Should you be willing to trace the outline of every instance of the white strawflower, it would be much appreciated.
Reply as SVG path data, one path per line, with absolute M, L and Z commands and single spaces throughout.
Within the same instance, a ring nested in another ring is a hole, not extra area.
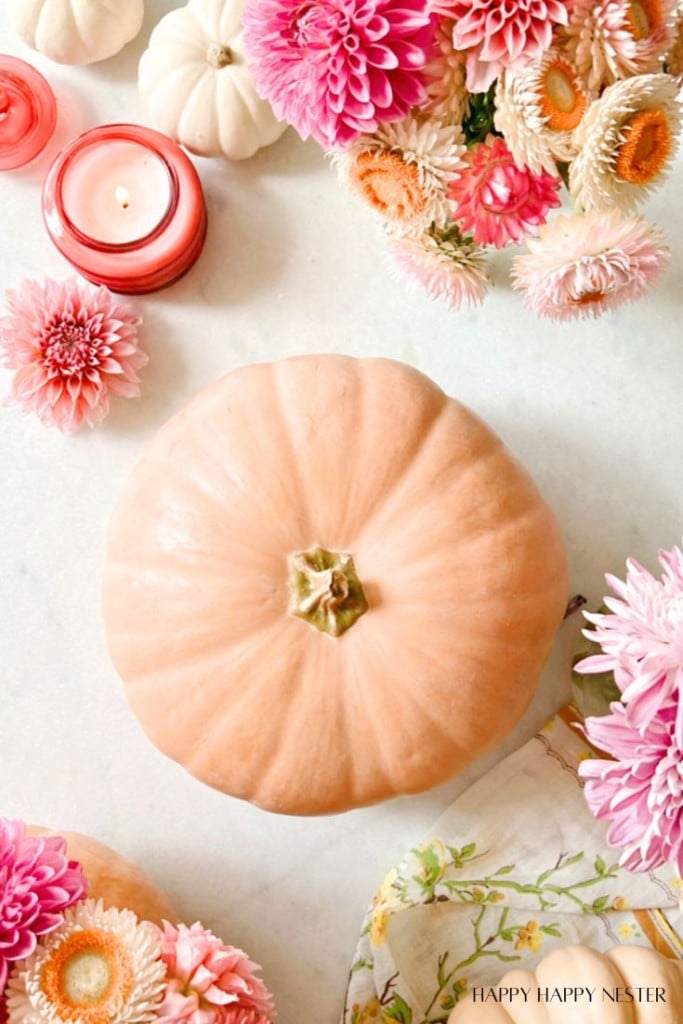
M 425 289 L 430 298 L 444 300 L 451 309 L 458 309 L 465 304 L 471 307 L 479 305 L 483 301 L 490 279 L 485 251 L 471 240 L 462 238 L 457 228 L 453 226 L 444 230 L 432 229 L 419 236 L 388 237 L 387 247 L 393 269 L 398 277 L 406 280 L 411 290 Z
M 421 120 L 409 117 L 402 121 L 390 124 L 381 124 L 376 133 L 370 136 L 361 136 L 349 149 L 333 154 L 333 161 L 337 166 L 341 180 L 353 191 L 361 196 L 394 231 L 419 232 L 433 223 L 444 227 L 451 216 L 447 189 L 464 165 L 462 157 L 466 150 L 461 128 L 457 126 L 443 125 L 433 120 Z
M 587 210 L 616 208 L 628 210 L 647 197 L 651 189 L 662 182 L 676 150 L 681 128 L 681 109 L 677 96 L 677 84 L 671 76 L 664 74 L 638 76 L 612 84 L 589 108 L 575 134 L 580 150 L 570 169 L 569 187 L 579 206 Z
M 635 75 L 662 71 L 664 56 L 672 42 L 672 30 L 676 0 L 600 0 L 596 3 L 591 0 L 576 0 L 570 8 L 569 23 L 563 31 L 567 54 L 592 91 L 599 90 L 602 86 Z
M 86 900 L 65 912 L 63 924 L 39 942 L 33 954 L 16 965 L 10 977 L 7 990 L 8 1024 L 59 1024 L 77 1020 L 78 1024 L 151 1024 L 161 1003 L 165 983 L 166 969 L 160 957 L 161 948 L 158 930 L 149 922 L 139 922 L 132 910 L 104 909 L 102 901 Z
M 495 127 L 502 133 L 517 164 L 528 167 L 536 173 L 557 173 L 556 161 L 570 162 L 576 154 L 575 131 L 587 109 L 587 97 L 574 69 L 557 51 L 551 50 L 539 61 L 535 61 L 517 70 L 506 70 L 499 77 L 496 93 Z

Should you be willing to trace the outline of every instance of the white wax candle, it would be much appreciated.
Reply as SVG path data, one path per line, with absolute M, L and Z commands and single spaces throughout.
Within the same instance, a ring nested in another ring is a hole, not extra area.
M 95 241 L 111 244 L 123 244 L 135 242 L 149 235 L 162 221 L 168 209 L 171 195 L 171 180 L 165 162 L 143 144 L 126 140 L 100 140 L 77 152 L 65 167 L 61 185 L 62 204 L 67 217 L 80 232 Z

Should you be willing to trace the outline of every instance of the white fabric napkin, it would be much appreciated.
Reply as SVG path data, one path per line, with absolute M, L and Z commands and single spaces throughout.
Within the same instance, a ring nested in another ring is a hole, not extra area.
M 619 852 L 605 843 L 606 825 L 594 819 L 584 801 L 577 772 L 578 762 L 593 753 L 573 724 L 580 720 L 572 708 L 565 708 L 532 740 L 508 757 L 460 796 L 437 822 L 430 835 L 387 874 L 367 913 L 351 968 L 342 1024 L 421 1024 L 445 1021 L 461 993 L 475 985 L 495 985 L 512 965 L 532 969 L 553 947 L 582 942 L 602 951 L 618 943 L 650 945 L 669 956 L 683 958 L 683 914 L 678 906 L 683 884 L 670 866 L 647 874 L 634 874 L 618 867 Z

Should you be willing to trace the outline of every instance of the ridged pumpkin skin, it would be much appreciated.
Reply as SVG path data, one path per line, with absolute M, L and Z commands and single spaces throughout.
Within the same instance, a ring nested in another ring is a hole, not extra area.
M 159 925 L 163 919 L 175 921 L 177 917 L 168 899 L 146 876 L 137 866 L 97 840 L 77 833 L 60 831 L 59 833 L 39 826 L 29 826 L 28 833 L 34 836 L 49 836 L 57 834 L 66 839 L 68 857 L 81 863 L 88 882 L 88 898 L 103 899 L 105 907 L 129 908 L 142 920 L 149 920 Z
M 142 0 L 43 0 L 9 0 L 7 4 L 10 20 L 14 28 L 25 43 L 55 62 L 71 65 L 82 65 L 104 60 L 116 54 L 140 32 L 145 8 Z
M 104 611 L 109 650 L 135 710 L 154 743 L 206 783 L 273 811 L 301 814 L 333 812 L 428 788 L 461 769 L 507 734 L 528 704 L 567 602 L 566 558 L 555 520 L 530 479 L 488 427 L 417 371 L 394 361 L 322 355 L 238 368 L 201 393 L 162 429 L 130 477 L 111 522 L 104 582 Z M 352 554 L 369 608 L 340 636 L 330 636 L 289 612 L 288 555 L 316 547 Z
M 603 953 L 584 945 L 573 945 L 557 949 L 541 960 L 534 973 L 515 968 L 503 976 L 494 989 L 515 988 L 531 990 L 526 1001 L 521 996 L 499 1003 L 474 1001 L 472 991 L 458 1003 L 448 1019 L 448 1024 L 579 1024 L 680 1024 L 683 1020 L 683 962 L 669 959 L 649 948 L 636 946 L 617 946 Z M 641 999 L 614 1001 L 602 998 L 603 987 L 610 992 L 627 989 L 664 989 L 665 1001 L 657 1002 L 653 991 L 650 1002 Z M 578 987 L 596 989 L 591 1001 L 584 995 L 577 1001 L 539 1001 L 539 991 Z

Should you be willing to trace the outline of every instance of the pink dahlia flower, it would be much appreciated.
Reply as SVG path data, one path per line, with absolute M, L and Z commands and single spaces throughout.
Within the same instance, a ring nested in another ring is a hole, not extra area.
M 597 819 L 612 822 L 606 835 L 610 844 L 623 850 L 620 863 L 631 871 L 645 872 L 671 861 L 683 877 L 683 751 L 675 736 L 676 709 L 672 706 L 661 709 L 641 730 L 630 723 L 625 705 L 613 703 L 609 715 L 586 719 L 585 732 L 590 742 L 616 760 L 589 759 L 580 763 L 579 772 L 585 783 L 584 794 L 591 810 Z
M 683 551 L 676 546 L 670 551 L 659 551 L 659 559 L 664 572 L 659 580 L 635 560 L 628 560 L 626 581 L 622 581 L 608 573 L 607 583 L 617 596 L 604 598 L 609 614 L 584 613 L 586 619 L 595 627 L 593 631 L 586 630 L 584 636 L 600 645 L 602 653 L 585 658 L 576 665 L 576 671 L 583 673 L 612 672 L 625 704 L 628 721 L 636 728 L 645 728 L 654 716 L 670 705 L 676 708 L 676 743 L 683 750 Z
M 176 928 L 165 921 L 160 931 L 162 959 L 167 968 L 168 982 L 161 1007 L 157 1011 L 162 1024 L 269 1024 L 275 1016 L 272 997 L 256 973 L 260 968 L 239 949 L 225 944 L 197 922 L 190 927 L 181 924 Z
M 517 166 L 503 138 L 489 136 L 485 141 L 474 146 L 463 158 L 467 165 L 450 187 L 449 195 L 456 205 L 454 218 L 464 234 L 471 233 L 476 243 L 502 248 L 511 240 L 519 244 L 527 233 L 537 234 L 539 226 L 545 223 L 549 210 L 560 205 L 558 194 L 561 181 L 545 172 L 535 173 L 529 169 Z
M 373 134 L 380 120 L 385 123 L 402 119 L 413 107 L 422 104 L 427 97 L 424 70 L 434 46 L 434 25 L 428 10 L 428 0 L 252 0 L 244 14 L 245 43 L 251 59 L 251 69 L 259 94 L 270 102 L 277 117 L 292 124 L 303 138 L 311 136 L 326 148 L 344 148 L 361 134 Z
M 470 92 L 485 92 L 505 68 L 520 68 L 530 60 L 539 58 L 551 47 L 554 25 L 566 25 L 568 21 L 567 3 L 560 0 L 432 0 L 432 10 L 454 21 L 453 45 L 456 50 L 466 52 L 466 84 Z
M 63 923 L 63 911 L 86 897 L 86 882 L 80 865 L 66 857 L 66 841 L 60 837 L 26 837 L 24 823 L 0 817 L 0 1000 L 5 987 L 10 964 L 32 954 L 37 944 L 38 937 L 53 931 Z
M 140 396 L 138 370 L 149 361 L 137 345 L 136 329 L 140 321 L 127 306 L 119 305 L 106 287 L 94 287 L 73 278 L 61 283 L 48 279 L 43 282 L 26 281 L 19 290 L 8 292 L 8 312 L 0 321 L 0 352 L 7 367 L 16 370 L 9 398 L 27 411 L 36 413 L 43 423 L 69 433 L 85 422 L 91 427 L 99 424 L 109 411 L 109 394 L 131 398 Z

